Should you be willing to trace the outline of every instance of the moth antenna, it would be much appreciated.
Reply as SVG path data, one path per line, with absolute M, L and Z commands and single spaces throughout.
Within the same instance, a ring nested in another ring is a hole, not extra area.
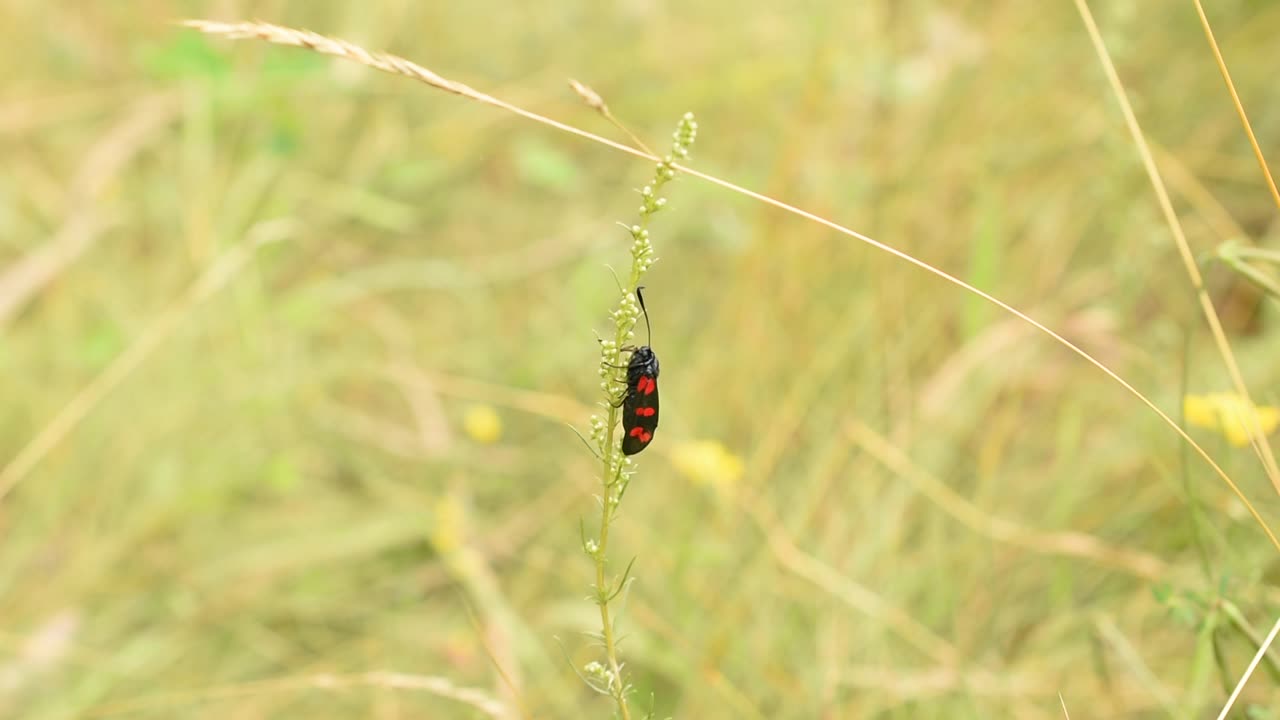
M 651 328 L 649 318 L 642 293 L 644 286 L 638 286 L 636 289 L 636 295 L 645 317 L 647 337 L 648 341 L 647 344 L 651 345 Z

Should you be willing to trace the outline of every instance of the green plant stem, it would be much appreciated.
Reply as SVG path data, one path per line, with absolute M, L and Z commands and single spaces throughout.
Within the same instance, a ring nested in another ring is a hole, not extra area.
M 1219 247 L 1217 254 L 1218 259 L 1246 278 L 1274 298 L 1280 299 L 1280 285 L 1267 273 L 1249 264 L 1249 260 L 1273 263 L 1280 262 L 1280 258 L 1272 251 L 1247 248 L 1231 243 L 1226 243 Z
M 1225 599 L 1220 599 L 1219 604 L 1230 625 L 1240 633 L 1252 647 L 1262 647 L 1264 640 L 1263 635 L 1256 630 L 1248 621 L 1238 607 L 1232 601 Z M 1273 677 L 1280 677 L 1280 663 L 1269 648 L 1263 657 Z
M 593 688 L 614 698 L 621 720 L 631 720 L 627 697 L 629 689 L 619 661 L 610 604 L 626 589 L 629 579 L 630 565 L 616 584 L 607 574 L 607 555 L 610 526 L 630 482 L 629 462 L 620 451 L 617 432 L 626 379 L 619 376 L 620 361 L 634 330 L 638 316 L 644 309 L 636 305 L 637 291 L 641 278 L 655 260 L 648 230 L 650 218 L 667 202 L 659 194 L 665 184 L 675 177 L 673 157 L 685 158 L 696 135 L 696 127 L 692 114 L 687 113 L 681 120 L 673 136 L 672 155 L 665 158 L 657 165 L 652 182 L 640 191 L 642 201 L 639 223 L 626 228 L 631 236 L 631 266 L 619 305 L 614 313 L 614 335 L 612 340 L 602 341 L 600 376 L 608 409 L 603 424 L 593 417 L 593 438 L 598 444 L 602 461 L 601 521 L 598 536 L 590 541 L 584 539 L 584 547 L 595 563 L 595 591 L 601 619 L 601 639 L 605 648 L 607 668 L 594 661 L 586 667 L 593 680 L 587 680 Z
M 601 522 L 594 559 L 595 563 L 597 603 L 600 610 L 602 630 L 601 635 L 605 649 L 607 662 L 613 678 L 610 689 L 623 720 L 630 720 L 630 713 L 626 698 L 626 686 L 618 659 L 610 612 L 610 603 L 614 595 L 606 576 L 607 552 L 610 525 L 616 508 L 615 490 L 620 500 L 621 492 L 617 485 L 622 481 L 621 466 L 615 451 L 615 433 L 620 420 L 618 407 L 610 403 L 606 421 L 607 430 L 602 472 L 603 495 L 601 499 Z M 623 290 L 626 295 L 634 294 L 642 271 L 637 261 L 633 260 L 628 286 Z M 626 341 L 629 329 L 619 327 L 615 336 L 615 348 L 621 348 Z M 641 220 L 640 227 L 647 229 L 649 216 L 645 214 Z M 615 351 L 613 364 L 617 364 L 620 353 Z
M 617 474 L 613 464 L 614 455 L 612 451 L 604 453 L 603 476 L 604 494 L 601 499 L 601 522 L 595 557 L 597 604 L 600 610 L 603 640 L 607 659 L 614 681 L 610 689 L 618 707 L 623 720 L 631 720 L 625 694 L 625 688 L 617 655 L 609 608 L 610 594 L 606 580 L 606 560 L 609 529 L 614 507 L 612 496 Z M 611 405 L 607 417 L 607 436 L 606 448 L 613 448 L 616 428 L 618 423 L 617 408 Z

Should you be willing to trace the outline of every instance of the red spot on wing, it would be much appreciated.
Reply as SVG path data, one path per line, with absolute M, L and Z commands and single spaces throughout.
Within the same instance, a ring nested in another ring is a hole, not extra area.
M 650 417 L 656 415 L 656 408 L 650 407 L 641 407 L 636 409 L 635 414 L 640 417 Z
M 628 434 L 629 436 L 637 439 L 642 445 L 648 443 L 652 437 L 652 433 L 646 431 L 641 427 L 633 427 Z
M 641 376 L 637 382 L 636 390 L 646 395 L 652 394 L 656 389 L 656 382 L 652 377 L 646 376 Z

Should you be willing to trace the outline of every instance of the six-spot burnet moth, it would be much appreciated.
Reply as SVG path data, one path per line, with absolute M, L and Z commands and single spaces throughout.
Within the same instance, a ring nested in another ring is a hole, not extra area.
M 649 345 L 631 348 L 631 354 L 627 367 L 627 388 L 622 400 L 624 436 L 622 442 L 622 450 L 625 455 L 634 455 L 647 447 L 652 440 L 659 418 L 659 396 L 656 382 L 659 374 L 659 361 Z M 636 297 L 645 316 L 648 339 L 651 343 L 651 327 L 642 294 L 643 287 L 636 287 Z

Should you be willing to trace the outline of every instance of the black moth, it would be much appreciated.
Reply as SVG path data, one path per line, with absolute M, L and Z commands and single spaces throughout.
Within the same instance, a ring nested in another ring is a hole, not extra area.
M 627 367 L 627 388 L 622 400 L 623 414 L 622 422 L 624 431 L 622 450 L 625 455 L 633 455 L 645 449 L 650 443 L 657 428 L 659 416 L 659 396 L 656 382 L 659 374 L 659 361 L 649 345 L 633 348 Z M 651 329 L 642 294 L 643 287 L 637 287 L 636 295 L 646 320 L 646 329 L 651 341 Z

